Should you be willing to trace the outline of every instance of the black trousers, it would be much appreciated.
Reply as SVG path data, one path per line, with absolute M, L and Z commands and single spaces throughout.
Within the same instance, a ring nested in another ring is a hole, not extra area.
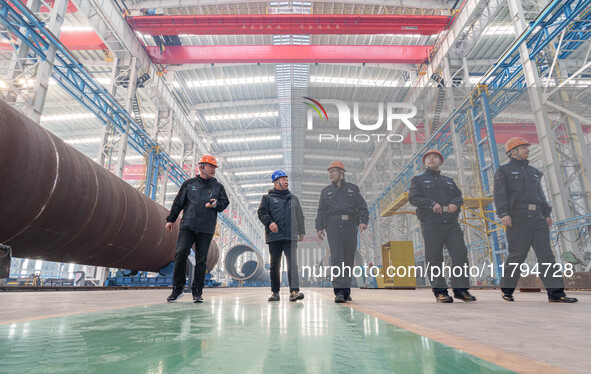
M 554 277 L 557 268 L 542 264 L 556 264 L 555 257 L 551 249 L 549 228 L 546 221 L 539 212 L 536 213 L 532 213 L 528 216 L 522 216 L 512 215 L 512 226 L 507 228 L 508 251 L 509 253 L 504 264 L 504 273 L 500 283 L 502 292 L 509 294 L 513 294 L 519 280 L 521 271 L 518 266 L 526 260 L 530 247 L 533 247 L 538 261 L 538 270 L 549 297 L 557 298 L 565 295 L 564 290 L 564 283 L 561 272 Z
M 421 223 L 421 227 L 424 240 L 425 260 L 427 267 L 427 279 L 429 279 L 434 294 L 447 294 L 447 284 L 443 273 L 445 269 L 442 267 L 443 259 L 443 247 L 445 245 L 452 260 L 452 265 L 451 272 L 446 270 L 446 273 L 450 273 L 451 285 L 455 293 L 469 289 L 469 282 L 467 266 L 468 262 L 467 250 L 464 239 L 464 234 L 458 222 L 454 219 L 453 222 L 429 224 Z M 460 276 L 453 276 L 453 269 L 457 267 L 461 267 L 462 271 Z M 434 272 L 434 266 L 439 268 Z
M 195 243 L 195 254 L 196 262 L 193 283 L 191 287 L 193 292 L 197 291 L 201 292 L 204 286 L 204 280 L 206 272 L 206 265 L 209 246 L 214 234 L 203 233 L 184 228 L 180 230 L 177 245 L 173 275 L 173 287 L 180 290 L 184 288 L 186 281 L 186 273 L 187 261 L 191 248 Z
M 357 247 L 358 228 L 356 223 L 352 222 L 347 222 L 342 224 L 332 225 L 326 228 L 326 233 L 331 255 L 331 267 L 337 266 L 341 269 L 338 277 L 334 277 L 332 281 L 335 296 L 340 293 L 344 294 L 345 298 L 349 296 L 351 292 L 351 274 L 353 270 L 355 254 Z M 349 271 L 346 267 L 350 267 Z
M 270 269 L 271 286 L 272 292 L 279 292 L 281 281 L 281 261 L 284 252 L 286 258 L 288 270 L 288 278 L 290 287 L 290 291 L 299 291 L 299 279 L 297 259 L 297 241 L 278 241 L 269 243 L 270 259 L 271 260 Z

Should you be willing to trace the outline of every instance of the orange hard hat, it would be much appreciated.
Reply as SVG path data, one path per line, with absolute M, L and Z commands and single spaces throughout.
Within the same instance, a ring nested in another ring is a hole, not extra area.
M 344 164 L 342 161 L 338 161 L 334 160 L 336 161 L 332 161 L 327 169 L 328 170 L 330 170 L 332 168 L 339 168 L 343 170 L 344 171 L 346 171 Z
M 432 149 L 428 151 L 424 154 L 422 161 L 423 161 L 423 165 L 425 163 L 425 159 L 427 155 L 431 154 L 435 154 L 439 155 L 440 159 L 441 159 L 441 163 L 443 163 L 444 159 L 443 155 L 436 149 Z
M 214 156 L 210 155 L 204 155 L 200 158 L 199 163 L 199 164 L 206 163 L 210 164 L 217 168 L 218 167 L 216 158 Z
M 529 146 L 531 145 L 526 139 L 519 137 L 514 137 L 510 139 L 505 143 L 505 153 L 507 154 L 513 149 L 521 145 L 525 145 Z

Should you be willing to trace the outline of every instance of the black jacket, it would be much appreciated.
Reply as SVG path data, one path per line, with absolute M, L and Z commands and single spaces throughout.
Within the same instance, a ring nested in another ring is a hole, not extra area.
M 274 188 L 269 190 L 267 194 L 263 196 L 258 209 L 258 214 L 259 220 L 265 225 L 266 243 L 281 241 L 298 240 L 298 235 L 305 235 L 305 220 L 302 208 L 297 197 L 288 190 L 278 190 Z M 278 225 L 278 232 L 274 233 L 270 230 L 269 225 L 274 222 Z
M 315 224 L 316 231 L 324 230 L 329 224 L 340 222 L 329 219 L 333 216 L 348 215 L 355 216 L 357 220 L 351 221 L 357 224 L 361 223 L 368 224 L 369 218 L 369 213 L 366 202 L 362 196 L 359 187 L 354 184 L 347 182 L 343 180 L 339 189 L 336 184 L 332 183 L 321 191 Z
M 168 217 L 166 218 L 167 222 L 175 222 L 182 209 L 183 213 L 183 217 L 181 221 L 180 228 L 187 228 L 197 232 L 214 234 L 216 225 L 218 212 L 224 211 L 229 204 L 229 200 L 224 189 L 223 185 L 214 178 L 206 179 L 197 176 L 184 182 L 175 198 Z M 217 200 L 217 204 L 216 208 L 206 208 L 205 206 L 212 198 Z
M 541 179 L 543 175 L 539 170 L 529 165 L 529 161 L 511 158 L 509 163 L 503 165 L 495 172 L 494 181 L 494 198 L 497 214 L 500 217 L 511 214 L 522 215 L 528 215 L 527 211 L 514 209 L 514 203 L 529 204 L 537 204 L 541 209 L 541 214 L 545 217 L 550 217 L 552 208 L 548 204 L 541 185 Z
M 445 212 L 441 214 L 437 214 L 433 212 L 432 207 L 437 203 L 443 207 L 453 204 L 459 207 L 463 204 L 462 193 L 452 178 L 441 175 L 440 171 L 434 171 L 430 169 L 426 169 L 426 173 L 412 177 L 409 192 L 409 203 L 417 208 L 417 216 L 422 223 L 432 223 L 453 222 L 459 218 L 460 208 L 453 214 Z

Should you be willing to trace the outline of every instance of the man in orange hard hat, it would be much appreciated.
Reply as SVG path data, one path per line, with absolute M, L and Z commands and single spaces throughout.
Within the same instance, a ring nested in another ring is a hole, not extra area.
M 556 261 L 551 248 L 549 227 L 553 224 L 551 216 L 551 208 L 546 199 L 541 184 L 542 173 L 530 165 L 528 160 L 530 142 L 520 137 L 513 137 L 505 143 L 505 152 L 510 158 L 509 163 L 503 165 L 495 172 L 494 181 L 494 200 L 498 216 L 506 229 L 509 253 L 503 265 L 501 283 L 502 298 L 507 301 L 514 301 L 513 294 L 521 273 L 520 265 L 524 262 L 531 246 L 535 251 L 541 276 L 550 302 L 573 303 L 579 301 L 575 298 L 567 297 L 564 291 L 564 282 L 561 274 L 557 274 L 555 265 Z
M 329 245 L 331 257 L 331 266 L 340 268 L 337 276 L 336 270 L 332 280 L 336 303 L 342 303 L 352 300 L 350 296 L 351 290 L 351 276 L 357 244 L 358 231 L 363 232 L 367 227 L 369 216 L 367 205 L 360 192 L 359 187 L 354 184 L 345 181 L 345 164 L 340 161 L 332 161 L 328 168 L 329 177 L 331 184 L 321 191 L 319 203 L 315 225 L 319 239 L 324 240 L 325 232 Z
M 183 210 L 183 217 L 181 221 L 174 266 L 173 277 L 173 291 L 167 299 L 168 302 L 175 302 L 183 296 L 183 292 L 186 281 L 186 265 L 191 248 L 195 243 L 195 256 L 196 262 L 193 283 L 191 287 L 194 302 L 199 303 L 203 302 L 202 293 L 206 271 L 206 263 L 208 250 L 215 231 L 218 213 L 223 212 L 229 204 L 229 200 L 227 196 L 223 185 L 214 178 L 217 166 L 217 159 L 211 155 L 203 155 L 198 163 L 199 173 L 196 177 L 189 179 L 183 183 L 171 207 L 170 214 L 167 218 L 166 229 L 172 232 L 173 224 Z
M 414 176 L 411 181 L 409 193 L 409 201 L 412 205 L 417 207 L 417 216 L 420 220 L 424 243 L 425 260 L 427 264 L 427 275 L 437 302 L 444 303 L 452 303 L 453 299 L 448 293 L 446 280 L 443 275 L 444 271 L 443 247 L 445 245 L 452 260 L 452 268 L 463 268 L 459 277 L 456 272 L 452 271 L 450 276 L 455 298 L 467 302 L 476 301 L 476 298 L 469 293 L 469 280 L 467 272 L 468 258 L 463 232 L 458 222 L 460 208 L 463 203 L 462 193 L 455 183 L 453 179 L 442 175 L 439 169 L 444 160 L 443 156 L 437 149 L 431 149 L 424 154 L 423 163 L 427 168 L 424 174 Z

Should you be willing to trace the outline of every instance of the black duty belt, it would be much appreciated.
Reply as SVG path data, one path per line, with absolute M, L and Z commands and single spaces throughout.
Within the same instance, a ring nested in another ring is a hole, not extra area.
M 541 206 L 540 206 L 536 204 L 530 204 L 518 203 L 514 203 L 512 208 L 519 209 L 533 211 L 541 211 Z
M 328 220 L 333 221 L 355 221 L 357 220 L 357 216 L 355 215 L 328 215 Z
M 442 206 L 441 209 L 442 207 L 442 212 L 447 213 L 449 212 L 449 207 L 447 206 Z M 428 208 L 430 209 L 425 209 L 426 211 L 434 213 L 432 208 Z

